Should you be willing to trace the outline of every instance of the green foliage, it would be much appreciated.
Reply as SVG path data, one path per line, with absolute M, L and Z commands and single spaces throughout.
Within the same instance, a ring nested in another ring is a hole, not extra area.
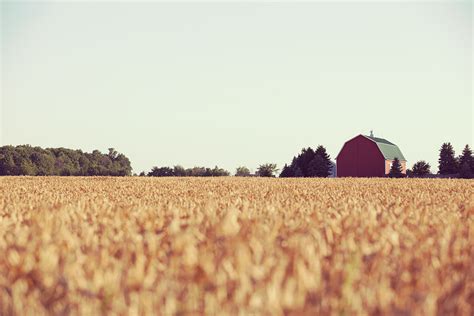
M 209 175 L 210 176 L 214 177 L 223 176 L 229 176 L 230 174 L 231 173 L 223 169 L 216 166 L 214 166 L 216 167 L 210 170 L 209 171 L 206 167 L 206 171 Z
M 174 176 L 182 177 L 187 176 L 187 173 L 185 168 L 179 165 L 175 165 L 177 166 L 174 166 L 173 171 Z
M 174 176 L 174 173 L 172 168 L 168 167 L 160 167 L 162 168 L 157 167 L 153 167 L 151 171 L 147 174 L 148 176 L 161 177 L 165 177 Z
M 216 166 L 213 169 L 204 167 L 196 167 L 185 169 L 181 166 L 177 165 L 172 168 L 168 167 L 153 167 L 151 171 L 147 174 L 148 176 L 163 177 L 171 176 L 184 177 L 190 176 L 191 177 L 210 177 L 229 176 L 230 174 L 229 172 L 223 169 Z
M 112 167 L 113 173 L 112 175 L 117 176 L 127 176 L 131 175 L 131 173 L 132 169 L 130 160 L 124 155 L 120 153 L 114 158 Z
M 440 150 L 439 161 L 438 159 L 439 165 L 439 174 L 444 175 L 456 174 L 458 171 L 458 165 L 455 156 L 454 150 L 450 142 L 446 143 L 443 143 L 443 144 Z
M 186 172 L 187 176 L 198 177 L 208 176 L 208 174 L 206 172 L 206 168 L 204 167 L 192 167 L 194 168 L 186 169 Z
M 247 177 L 251 175 L 250 171 L 247 167 L 243 166 L 241 166 L 236 169 L 236 171 L 235 176 L 240 177 Z
M 277 166 L 276 164 L 266 163 L 267 164 L 263 164 L 258 167 L 256 174 L 261 177 L 275 177 L 275 173 L 278 172 Z
M 0 175 L 19 175 L 20 173 L 19 164 L 16 163 L 20 162 L 21 164 L 20 158 L 17 158 L 18 154 L 18 153 L 13 146 L 5 146 L 0 148 Z
M 410 174 L 414 177 L 422 177 L 426 176 L 430 174 L 430 167 L 429 163 L 428 163 L 423 160 L 416 162 L 413 166 Z
M 118 152 L 113 148 L 108 148 L 109 151 L 108 156 L 112 161 L 116 159 L 118 155 Z
M 333 165 L 328 154 L 323 146 L 319 145 L 315 152 L 311 147 L 303 148 L 301 152 L 298 156 L 294 157 L 290 165 L 285 164 L 279 177 L 326 177 L 331 174 L 331 172 Z
M 396 156 L 392 163 L 388 176 L 392 178 L 401 178 L 406 176 L 402 173 L 402 167 L 400 162 L 398 158 Z
M 103 154 L 99 151 L 95 150 L 91 153 L 85 153 L 80 150 L 74 150 L 63 148 L 51 148 L 43 149 L 39 147 L 32 147 L 28 145 L 22 145 L 18 146 L 6 146 L 0 147 L 0 175 L 33 175 L 48 176 L 52 175 L 71 176 L 127 176 L 131 175 L 131 165 L 129 159 L 124 155 L 118 153 L 111 147 L 108 154 Z
M 25 159 L 21 161 L 20 168 L 20 173 L 21 175 L 34 176 L 38 173 L 37 172 L 36 166 L 29 160 Z

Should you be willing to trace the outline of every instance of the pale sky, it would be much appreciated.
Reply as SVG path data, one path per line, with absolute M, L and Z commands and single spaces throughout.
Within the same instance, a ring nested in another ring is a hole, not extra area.
M 465 144 L 473 145 L 472 28 L 472 1 L 452 2 L 270 3 L 242 3 L 62 2 L 1 2 L 1 112 L 0 145 L 28 144 L 44 147 L 64 147 L 88 151 L 113 147 L 129 157 L 135 172 L 148 171 L 151 167 L 180 164 L 185 167 L 218 165 L 234 172 L 237 166 L 244 165 L 254 170 L 260 163 L 273 162 L 280 168 L 304 147 L 324 144 L 333 160 L 346 140 L 362 133 L 367 135 L 372 128 L 375 134 L 399 145 L 410 166 L 418 160 L 425 159 L 436 172 L 438 153 L 441 143 L 450 141 L 459 155 Z

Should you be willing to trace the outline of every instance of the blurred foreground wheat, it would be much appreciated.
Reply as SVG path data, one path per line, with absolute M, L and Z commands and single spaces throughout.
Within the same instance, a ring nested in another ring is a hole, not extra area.
M 474 182 L 459 180 L 321 179 L 157 178 L 46 178 L 13 177 L 0 179 L 0 315 L 80 314 L 139 315 L 295 315 L 360 314 L 472 315 L 474 298 Z

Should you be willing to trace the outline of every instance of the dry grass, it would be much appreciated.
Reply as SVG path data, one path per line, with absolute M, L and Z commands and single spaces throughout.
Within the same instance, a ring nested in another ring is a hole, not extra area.
M 249 179 L 227 178 L 214 179 L 86 178 L 0 178 L 0 315 L 76 314 L 89 315 L 105 314 L 134 315 L 148 314 L 171 315 L 217 315 L 414 314 L 418 315 L 449 314 L 472 315 L 474 298 L 474 182 L 459 180 L 307 179 Z

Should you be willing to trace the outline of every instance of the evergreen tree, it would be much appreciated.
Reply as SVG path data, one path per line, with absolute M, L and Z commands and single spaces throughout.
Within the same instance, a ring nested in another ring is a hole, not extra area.
M 296 167 L 294 170 L 294 177 L 304 177 L 304 175 L 302 171 L 299 167 Z
M 293 158 L 291 165 L 285 165 L 279 177 L 326 177 L 331 174 L 331 171 L 333 167 L 330 157 L 327 153 L 325 148 L 320 145 L 315 151 L 310 147 L 302 149 L 301 153 L 297 156 Z
M 440 150 L 439 161 L 438 159 L 439 165 L 439 174 L 446 175 L 452 174 L 456 174 L 458 171 L 457 162 L 455 158 L 455 154 L 452 146 L 449 142 L 447 143 L 443 143 L 443 144 Z
M 459 172 L 459 176 L 460 178 L 469 179 L 473 177 L 473 174 L 469 165 L 467 162 L 463 162 L 465 163 L 460 164 Z
M 285 177 L 294 177 L 294 171 L 292 167 L 285 164 L 282 170 L 282 171 L 279 176 L 280 177 L 284 178 Z
M 322 157 L 318 155 L 313 158 L 313 159 L 309 164 L 307 171 L 307 175 L 311 177 L 327 177 L 328 173 L 328 169 L 323 157 Z
M 307 148 L 302 150 L 302 153 L 297 157 L 296 162 L 296 166 L 300 168 L 302 172 L 304 177 L 310 177 L 314 176 L 309 169 L 311 161 L 315 158 L 315 154 L 314 150 L 310 147 Z
M 415 163 L 412 168 L 411 175 L 414 177 L 422 177 L 427 175 L 430 174 L 430 167 L 429 163 L 426 163 L 426 162 L 422 160 Z
M 461 164 L 466 163 L 470 165 L 471 166 L 474 158 L 472 154 L 472 150 L 470 149 L 469 145 L 466 144 L 461 155 L 459 159 L 459 163 Z
M 315 151 L 315 155 L 321 157 L 321 164 L 318 168 L 318 172 L 316 174 L 317 177 L 326 177 L 331 174 L 332 164 L 329 154 L 327 154 L 326 149 L 321 145 L 319 145 Z
M 466 145 L 459 159 L 459 163 L 460 171 L 459 169 L 460 177 L 465 178 L 472 178 L 474 175 L 474 169 L 473 167 L 474 163 L 474 159 L 472 155 L 472 152 L 469 146 L 470 145 Z
M 400 178 L 404 177 L 404 174 L 402 172 L 402 167 L 400 162 L 398 158 L 396 156 L 394 160 L 393 160 L 391 168 L 390 167 L 389 177 L 394 178 Z

